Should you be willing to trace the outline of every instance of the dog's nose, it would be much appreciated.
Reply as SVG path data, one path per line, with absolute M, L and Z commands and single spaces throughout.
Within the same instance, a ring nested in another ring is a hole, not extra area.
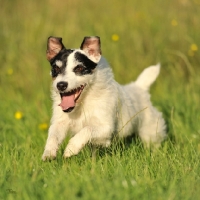
M 57 85 L 58 90 L 63 91 L 67 88 L 68 84 L 67 82 L 61 81 L 62 82 L 58 82 Z

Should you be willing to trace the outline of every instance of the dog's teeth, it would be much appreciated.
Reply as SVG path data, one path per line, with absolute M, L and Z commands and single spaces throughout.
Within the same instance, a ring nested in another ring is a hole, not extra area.
M 80 85 L 80 86 L 74 89 L 69 90 L 71 91 L 66 92 L 67 95 L 69 95 L 73 93 L 74 95 L 75 93 L 75 97 L 77 97 L 76 93 L 77 93 L 81 90 L 83 90 L 85 86 L 84 85 Z M 63 94 L 64 94 L 64 93 L 63 92 Z

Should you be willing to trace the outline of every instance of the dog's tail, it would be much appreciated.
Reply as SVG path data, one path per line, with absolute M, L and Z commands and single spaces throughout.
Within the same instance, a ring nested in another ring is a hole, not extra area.
M 158 65 L 154 65 L 147 68 L 141 73 L 135 82 L 136 86 L 137 85 L 141 88 L 147 91 L 148 91 L 152 83 L 155 81 L 159 74 L 160 70 L 160 64 L 156 64 Z

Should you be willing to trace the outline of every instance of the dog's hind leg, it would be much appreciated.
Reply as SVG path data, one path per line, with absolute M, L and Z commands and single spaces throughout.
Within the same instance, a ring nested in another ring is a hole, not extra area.
M 140 128 L 139 129 L 139 133 L 138 131 L 139 136 L 146 147 L 159 147 L 161 143 L 166 137 L 166 127 L 164 119 L 162 117 L 161 112 L 160 114 L 158 111 L 157 116 L 151 117 L 153 118 L 144 119 Z

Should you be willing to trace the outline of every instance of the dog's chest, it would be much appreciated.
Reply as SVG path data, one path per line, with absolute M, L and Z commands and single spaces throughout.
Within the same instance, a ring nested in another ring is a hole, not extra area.
M 71 118 L 69 118 L 69 129 L 72 134 L 75 134 L 82 130 L 84 127 L 89 125 L 88 120 L 89 122 L 88 116 L 87 118 L 81 115 L 79 115 L 79 116 Z

